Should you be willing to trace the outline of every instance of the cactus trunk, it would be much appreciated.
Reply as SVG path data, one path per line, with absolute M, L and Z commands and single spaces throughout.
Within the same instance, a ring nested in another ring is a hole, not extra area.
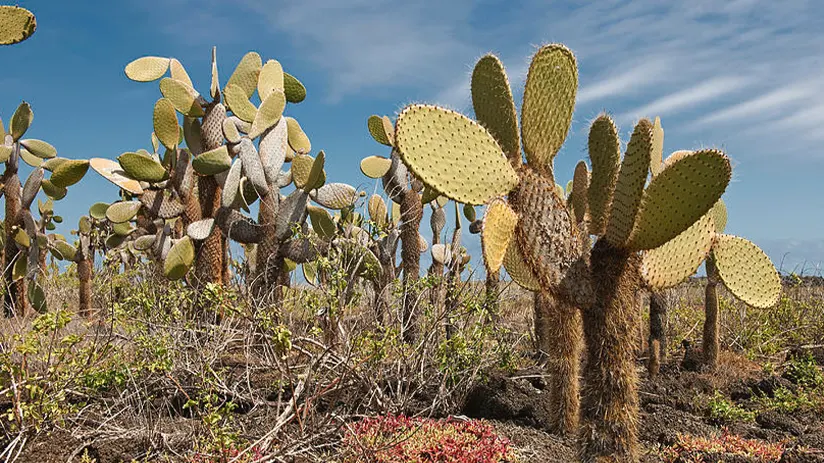
M 650 376 L 654 376 L 658 374 L 661 363 L 666 362 L 667 352 L 666 324 L 667 310 L 667 305 L 664 295 L 659 292 L 651 292 L 650 297 L 650 307 L 649 311 L 650 315 L 649 334 L 649 370 Z
M 419 279 L 420 265 L 420 252 L 419 229 L 422 216 L 422 208 L 420 196 L 413 190 L 409 189 L 404 195 L 401 205 L 401 233 L 400 237 L 402 244 L 401 254 L 402 258 L 404 298 L 402 311 L 403 339 L 407 342 L 415 341 L 417 334 L 414 309 L 417 300 L 417 283 Z
M 552 410 L 557 412 L 552 425 L 556 432 L 564 436 L 573 435 L 578 428 L 580 406 L 579 387 L 580 380 L 579 376 L 581 355 L 583 346 L 583 336 L 580 310 L 553 297 L 547 291 L 535 292 L 535 301 L 536 321 L 540 317 L 543 323 L 543 335 L 541 350 L 548 356 L 547 371 L 550 376 L 549 395 Z
M 601 238 L 594 246 L 591 254 L 592 278 L 596 302 L 584 312 L 584 331 L 586 340 L 587 356 L 582 397 L 580 440 L 580 457 L 583 462 L 609 461 L 620 462 L 633 462 L 638 460 L 638 379 L 635 365 L 634 344 L 637 322 L 636 291 L 640 283 L 640 256 L 636 253 L 613 246 Z
M 493 272 L 487 272 L 485 283 L 485 302 L 487 310 L 492 320 L 495 321 L 499 320 L 499 310 L 500 306 L 499 302 L 500 282 L 500 270 Z
M 706 260 L 707 283 L 705 290 L 705 318 L 703 330 L 703 349 L 704 361 L 707 367 L 713 370 L 717 367 L 719 358 L 719 340 L 720 334 L 719 313 L 717 287 L 719 275 L 713 258 L 711 254 Z
M 277 192 L 273 191 L 260 200 L 258 223 L 266 230 L 261 241 L 256 247 L 256 266 L 253 278 L 252 289 L 253 295 L 260 300 L 271 295 L 275 304 L 280 304 L 283 290 L 279 285 L 283 271 L 283 259 L 278 257 L 280 244 L 275 234 L 275 224 L 279 206 Z
M 429 275 L 436 278 L 430 291 L 430 303 L 434 311 L 438 314 L 441 310 L 443 305 L 444 295 L 443 277 L 445 268 L 443 263 L 440 263 L 433 259 L 428 271 Z M 440 243 L 440 236 L 436 234 L 433 234 L 432 241 L 433 246 Z
M 79 313 L 81 316 L 90 317 L 92 316 L 92 285 L 91 287 L 93 261 L 90 255 L 81 259 L 77 264 L 77 268 L 79 283 Z
M 14 162 L 8 162 L 6 169 L 6 178 L 4 190 L 5 200 L 5 258 L 4 267 L 5 281 L 8 287 L 4 297 L 5 316 L 24 315 L 26 312 L 27 301 L 26 294 L 26 286 L 24 280 L 13 281 L 13 270 L 15 258 L 22 259 L 27 258 L 17 248 L 12 229 L 16 225 L 21 225 L 21 185 L 17 170 L 17 162 L 15 158 Z M 16 157 L 17 153 L 11 156 Z

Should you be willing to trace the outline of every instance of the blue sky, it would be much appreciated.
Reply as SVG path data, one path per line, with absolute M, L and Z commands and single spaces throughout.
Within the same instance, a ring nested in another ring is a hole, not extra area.
M 36 117 L 29 136 L 50 141 L 64 158 L 115 157 L 123 152 L 149 147 L 152 106 L 160 95 L 156 83 L 142 84 L 129 81 L 122 71 L 127 62 L 144 55 L 172 56 L 183 62 L 201 92 L 208 93 L 210 49 L 216 45 L 223 84 L 243 54 L 251 50 L 278 61 L 309 88 L 307 100 L 286 110 L 300 121 L 316 148 L 326 150 L 329 180 L 348 182 L 372 192 L 373 184 L 360 174 L 356 164 L 363 156 L 388 153 L 368 136 L 365 119 L 372 114 L 394 114 L 410 102 L 438 103 L 472 115 L 468 88 L 470 71 L 477 57 L 492 50 L 505 62 L 518 101 L 530 56 L 539 44 L 562 41 L 578 55 L 581 87 L 570 137 L 556 160 L 556 178 L 565 184 L 578 160 L 585 156 L 587 123 L 605 109 L 615 116 L 625 140 L 636 118 L 661 116 L 666 133 L 665 152 L 704 147 L 722 147 L 734 161 L 734 180 L 724 197 L 729 208 L 728 232 L 745 236 L 760 244 L 784 270 L 800 270 L 806 261 L 806 274 L 824 260 L 824 202 L 819 177 L 824 169 L 824 18 L 818 2 L 798 0 L 774 2 L 748 0 L 672 2 L 650 0 L 585 2 L 424 0 L 403 2 L 380 0 L 225 1 L 209 0 L 82 1 L 64 2 L 38 0 L 18 2 L 36 14 L 39 28 L 31 39 L 17 46 L 1 48 L 0 115 L 5 122 L 23 98 L 31 103 Z M 92 202 L 116 200 L 116 188 L 91 171 L 80 187 L 74 187 L 60 205 L 67 224 L 60 230 L 65 234 Z

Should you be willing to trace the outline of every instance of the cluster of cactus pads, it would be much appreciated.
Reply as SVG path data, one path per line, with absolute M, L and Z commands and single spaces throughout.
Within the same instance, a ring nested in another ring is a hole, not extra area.
M 250 52 L 243 57 L 223 89 L 220 88 L 214 48 L 209 100 L 198 92 L 180 62 L 173 58 L 141 57 L 126 66 L 126 76 L 138 82 L 158 81 L 162 96 L 155 105 L 153 116 L 152 152 L 141 150 L 121 154 L 116 161 L 100 158 L 90 160 L 93 169 L 122 189 L 124 200 L 110 205 L 105 217 L 114 224 L 136 222 L 130 234 L 133 238 L 119 244 L 131 250 L 146 251 L 161 264 L 165 276 L 175 280 L 189 275 L 195 284 L 229 282 L 228 239 L 246 245 L 254 254 L 253 290 L 258 296 L 276 290 L 288 279 L 289 263 L 310 262 L 329 248 L 328 235 L 305 236 L 295 231 L 309 231 L 305 220 L 313 210 L 310 199 L 324 207 L 338 210 L 351 207 L 357 197 L 357 190 L 348 184 L 326 182 L 324 151 L 310 157 L 311 142 L 297 121 L 284 115 L 286 103 L 300 103 L 306 96 L 305 87 L 275 60 L 264 62 L 256 52 Z M 257 222 L 244 213 L 257 200 L 260 206 Z M 284 197 L 280 191 L 293 184 L 296 188 Z M 256 94 L 260 104 L 252 102 Z
M 658 163 L 662 168 L 648 180 L 648 172 L 660 153 L 654 123 L 644 118 L 636 124 L 622 160 L 618 130 L 607 114 L 597 117 L 589 130 L 589 168 L 580 162 L 567 199 L 554 181 L 553 160 L 565 140 L 571 122 L 577 88 L 577 66 L 573 54 L 562 45 L 546 45 L 534 55 L 526 80 L 520 125 L 505 70 L 499 60 L 491 55 L 481 58 L 472 75 L 472 94 L 477 122 L 455 112 L 435 106 L 417 104 L 406 107 L 397 119 L 395 141 L 402 161 L 425 185 L 458 202 L 487 206 L 482 227 L 483 256 L 488 271 L 495 272 L 503 265 L 516 283 L 535 292 L 543 318 L 553 317 L 551 335 L 561 341 L 553 344 L 564 351 L 556 356 L 560 394 L 561 428 L 575 429 L 578 338 L 577 311 L 581 312 L 587 354 L 583 385 L 579 434 L 583 461 L 595 461 L 602 456 L 628 462 L 637 459 L 637 377 L 632 340 L 639 320 L 635 294 L 643 286 L 664 287 L 686 278 L 671 269 L 694 265 L 696 255 L 706 255 L 714 239 L 714 227 L 704 225 L 700 241 L 679 238 L 710 212 L 725 190 L 732 174 L 729 159 L 719 150 L 680 151 Z M 675 239 L 682 244 L 666 261 L 642 260 L 642 254 L 669 244 Z

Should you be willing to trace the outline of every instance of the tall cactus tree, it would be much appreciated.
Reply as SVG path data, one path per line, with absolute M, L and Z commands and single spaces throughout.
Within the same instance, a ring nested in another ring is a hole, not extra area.
M 459 114 L 434 106 L 410 105 L 401 112 L 397 122 L 396 143 L 403 161 L 429 186 L 454 200 L 475 205 L 487 204 L 482 233 L 485 263 L 493 272 L 503 264 L 511 276 L 523 286 L 551 294 L 558 304 L 582 308 L 588 359 L 582 408 L 581 457 L 585 462 L 609 458 L 619 462 L 637 460 L 637 376 L 635 372 L 632 337 L 636 325 L 635 294 L 641 283 L 639 251 L 659 247 L 692 225 L 708 211 L 724 191 L 731 175 L 729 160 L 717 150 L 701 150 L 668 159 L 664 170 L 644 189 L 650 159 L 652 122 L 639 121 L 621 164 L 617 130 L 608 116 L 599 117 L 591 127 L 589 148 L 593 174 L 587 190 L 590 233 L 598 237 L 590 254 L 576 220 L 555 185 L 551 162 L 563 142 L 570 125 L 577 83 L 577 68 L 573 54 L 562 45 L 546 45 L 533 56 L 526 82 L 520 135 L 528 163 L 521 165 L 519 151 L 504 149 L 489 130 Z M 519 131 L 508 129 L 514 138 Z

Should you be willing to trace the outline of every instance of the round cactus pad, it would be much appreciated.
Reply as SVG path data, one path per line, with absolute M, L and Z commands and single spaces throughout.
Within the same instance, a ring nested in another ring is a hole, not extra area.
M 512 208 L 502 199 L 495 199 L 487 208 L 484 217 L 481 235 L 484 261 L 488 273 L 498 272 L 504 260 L 507 250 L 511 243 L 518 220 L 518 216 Z
M 522 255 L 518 247 L 517 243 L 513 242 L 507 249 L 503 262 L 503 266 L 513 281 L 525 289 L 532 291 L 536 291 L 540 290 L 540 284 L 537 278 L 532 272 L 529 266 L 524 260 Z
M 360 161 L 360 169 L 365 176 L 375 179 L 383 177 L 388 172 L 391 167 L 392 163 L 391 159 L 386 158 L 379 156 L 369 156 Z
M 0 5 L 0 45 L 9 45 L 18 43 L 30 37 L 36 31 L 36 20 L 34 14 L 27 10 L 16 6 Z
M 386 146 L 392 146 L 392 142 L 390 141 L 390 137 L 387 133 L 387 128 L 384 124 L 384 120 L 381 116 L 373 115 L 368 118 L 367 125 L 369 131 L 374 140 Z
M 155 105 L 153 115 L 153 125 L 154 131 L 161 143 L 168 149 L 175 149 L 180 140 L 180 129 L 178 123 L 177 114 L 174 106 L 170 100 L 165 98 L 160 98 Z
M 637 123 L 629 142 L 618 176 L 613 197 L 610 215 L 606 230 L 605 237 L 610 243 L 617 247 L 624 247 L 627 243 L 634 226 L 643 194 L 649 170 L 652 145 L 652 123 L 647 119 L 642 119 Z M 685 230 L 699 215 L 678 232 Z M 662 242 L 645 249 L 661 246 Z M 674 237 L 677 233 L 669 237 Z
M 321 205 L 330 209 L 337 210 L 345 208 L 354 204 L 357 196 L 357 190 L 350 185 L 343 183 L 330 183 L 312 191 L 311 196 L 314 201 Z
M 260 73 L 263 66 L 262 60 L 259 54 L 255 52 L 248 52 L 241 60 L 227 82 L 227 88 L 231 85 L 235 85 L 242 89 L 247 99 L 251 98 L 257 88 Z
M 273 91 L 264 99 L 259 108 L 253 121 L 248 135 L 250 139 L 254 139 L 260 136 L 265 131 L 274 126 L 281 119 L 286 103 L 285 95 L 280 91 Z
M 601 235 L 605 233 L 606 225 L 608 220 L 620 163 L 620 141 L 616 127 L 612 119 L 607 114 L 601 114 L 591 125 L 588 138 L 588 152 L 592 168 L 589 188 L 587 194 L 588 206 L 590 214 L 589 233 L 595 235 Z
M 111 222 L 115 224 L 120 223 L 127 222 L 133 219 L 137 214 L 142 205 L 139 201 L 122 201 L 120 202 L 116 202 L 109 206 L 106 213 L 106 218 Z
M 178 60 L 174 58 L 170 58 L 169 66 L 172 79 L 174 79 L 182 83 L 191 88 L 195 87 L 190 77 L 182 64 Z
M 379 228 L 383 228 L 387 222 L 387 207 L 385 202 L 381 196 L 374 194 L 369 199 L 367 208 L 370 218 Z
M 578 223 L 584 221 L 587 210 L 587 191 L 589 187 L 590 175 L 585 162 L 580 160 L 575 169 L 572 186 L 572 190 L 570 193 L 569 202 L 572 206 L 576 219 Z
M 239 159 L 235 159 L 228 172 L 222 189 L 221 204 L 224 208 L 232 208 L 234 204 L 238 201 L 239 190 L 242 176 L 242 161 Z
M 284 117 L 287 123 L 288 141 L 291 148 L 298 154 L 308 154 L 311 150 L 311 144 L 309 139 L 301 127 L 298 121 L 290 117 Z
M 336 232 L 336 225 L 327 211 L 321 207 L 309 205 L 307 208 L 308 215 L 310 219 L 313 230 L 322 238 L 333 238 Z
M 133 152 L 128 152 L 120 155 L 117 159 L 123 169 L 129 177 L 139 181 L 154 183 L 160 182 L 168 177 L 168 173 L 161 163 L 154 159 L 152 156 L 141 153 Z
M 106 217 L 106 211 L 111 204 L 103 202 L 99 202 L 92 205 L 89 210 L 89 213 L 92 218 L 96 220 L 104 220 Z
M 192 163 L 192 167 L 198 174 L 206 176 L 211 175 L 215 175 L 226 171 L 231 167 L 232 159 L 229 154 L 228 149 L 225 145 L 221 146 L 213 150 L 208 151 L 193 158 Z
M 656 248 L 678 235 L 711 209 L 724 192 L 731 178 L 731 168 L 729 159 L 720 151 L 710 149 L 692 152 L 683 152 L 675 158 L 669 158 L 660 173 L 653 178 L 643 196 L 636 223 L 628 244 L 629 249 L 642 250 Z
M 89 168 L 90 162 L 85 160 L 67 160 L 54 169 L 49 180 L 55 186 L 59 188 L 65 188 L 79 182 L 85 175 Z
M 160 82 L 160 89 L 163 96 L 169 100 L 177 111 L 189 117 L 202 117 L 205 113 L 198 100 L 199 94 L 194 88 L 182 81 L 172 78 L 163 78 Z
M 307 155 L 298 155 L 293 159 L 291 171 L 292 173 L 292 177 L 296 187 L 301 188 L 305 187 L 308 181 L 314 161 L 314 157 Z
M 503 64 L 496 56 L 490 54 L 481 58 L 476 64 L 472 74 L 471 83 L 471 92 L 474 111 L 477 121 L 487 129 L 497 141 L 505 154 L 516 167 L 521 164 L 520 136 L 516 109 L 510 85 Z
M 189 237 L 194 240 L 201 241 L 206 239 L 211 233 L 214 227 L 214 218 L 207 218 L 192 223 L 188 225 L 186 232 Z
M 144 82 L 150 82 L 161 78 L 168 71 L 170 60 L 167 58 L 152 56 L 145 56 L 137 59 L 129 63 L 125 68 L 126 76 L 133 81 Z
M 544 45 L 534 56 L 529 67 L 525 86 L 522 109 L 522 133 L 524 148 L 528 164 L 540 172 L 551 172 L 553 159 L 562 146 L 569 130 L 572 118 L 578 84 L 577 63 L 572 52 L 561 44 Z
M 717 203 L 713 207 L 711 211 L 715 224 L 715 229 L 716 233 L 723 233 L 726 227 L 727 221 L 727 209 L 725 203 L 720 198 Z
M 259 75 L 257 85 L 258 94 L 261 100 L 264 101 L 274 92 L 279 91 L 283 94 L 284 88 L 284 76 L 282 66 L 277 60 L 268 60 L 263 66 Z
M 164 262 L 164 275 L 171 280 L 176 280 L 184 277 L 194 262 L 195 254 L 195 250 L 191 238 L 185 236 L 174 244 L 169 251 Z
M 306 87 L 296 78 L 288 73 L 284 72 L 284 90 L 288 103 L 300 103 L 306 98 Z
M 44 141 L 35 139 L 26 139 L 19 142 L 32 154 L 42 159 L 50 159 L 56 157 L 57 153 L 56 149 L 50 144 Z
M 28 165 L 35 168 L 41 167 L 45 163 L 42 159 L 32 154 L 27 150 L 25 148 L 21 148 L 19 152 L 20 158 Z
M 422 105 L 412 105 L 403 110 L 397 121 L 396 142 L 404 162 L 420 179 L 443 195 L 459 202 L 477 205 L 483 204 L 495 197 L 506 195 L 517 185 L 518 178 L 497 143 L 489 132 L 477 123 L 456 112 L 434 106 Z
M 67 193 L 67 188 L 63 187 L 58 187 L 48 180 L 42 180 L 41 186 L 44 192 L 50 199 L 57 200 L 63 199 Z
M 269 188 L 266 179 L 262 162 L 258 153 L 252 141 L 246 138 L 241 141 L 240 145 L 239 158 L 242 162 L 244 176 L 250 181 L 259 197 L 266 196 L 269 192 Z
M 112 160 L 103 158 L 92 158 L 89 162 L 92 168 L 102 176 L 119 187 L 133 194 L 138 195 L 144 192 L 139 182 L 126 176 L 120 164 Z
M 760 308 L 766 308 L 774 306 L 778 301 L 781 289 L 781 284 L 779 276 L 773 264 L 767 255 L 755 244 L 743 238 L 731 235 L 720 234 L 716 236 L 712 250 L 719 274 L 726 287 L 738 298 L 748 304 Z
M 17 108 L 13 114 L 10 123 L 10 133 L 14 141 L 18 140 L 23 136 L 30 126 L 33 121 L 33 112 L 29 104 L 23 101 Z
M 236 85 L 228 84 L 224 90 L 224 95 L 226 103 L 232 113 L 245 122 L 252 123 L 257 115 L 257 108 L 249 99 L 242 88 Z
M 642 275 L 647 285 L 654 290 L 660 290 L 672 287 L 677 285 L 695 273 L 708 254 L 713 243 L 714 231 L 714 225 L 711 215 L 707 214 L 686 230 L 660 247 L 643 252 L 642 269 Z
M 442 265 L 448 265 L 450 262 L 452 257 L 450 248 L 443 244 L 434 244 L 431 249 L 432 260 Z

